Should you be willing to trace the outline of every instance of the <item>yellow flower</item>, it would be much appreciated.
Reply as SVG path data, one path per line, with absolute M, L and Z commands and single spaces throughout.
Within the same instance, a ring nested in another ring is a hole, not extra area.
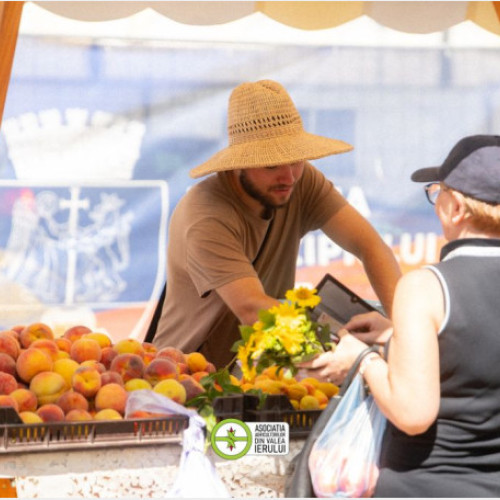
M 316 295 L 317 291 L 316 289 L 312 289 L 305 287 L 299 287 L 292 290 L 288 290 L 285 295 L 288 300 L 296 304 L 300 307 L 314 307 L 319 304 L 322 298 Z
M 295 306 L 295 305 L 289 302 L 283 302 L 278 305 L 273 307 L 269 309 L 269 312 L 277 317 L 296 317 L 300 312 Z

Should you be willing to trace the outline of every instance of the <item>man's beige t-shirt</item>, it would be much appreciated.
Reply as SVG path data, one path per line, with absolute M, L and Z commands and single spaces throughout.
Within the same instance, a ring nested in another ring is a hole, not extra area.
M 218 369 L 230 362 L 234 355 L 230 350 L 234 342 L 240 339 L 237 319 L 214 290 L 239 278 L 254 277 L 260 279 L 267 294 L 278 299 L 283 298 L 286 291 L 294 287 L 296 266 L 301 238 L 310 231 L 321 228 L 346 201 L 321 172 L 307 162 L 303 175 L 297 184 L 288 205 L 274 211 L 273 219 L 265 220 L 252 214 L 239 199 L 224 173 L 215 174 L 192 187 L 176 206 L 170 221 L 167 261 L 167 293 L 154 342 L 157 347 L 174 346 L 186 352 L 201 351 Z

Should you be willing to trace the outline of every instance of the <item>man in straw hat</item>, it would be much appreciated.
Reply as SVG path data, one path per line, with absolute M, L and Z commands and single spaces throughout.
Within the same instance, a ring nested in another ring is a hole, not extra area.
M 274 81 L 265 80 L 239 85 L 232 93 L 229 100 L 228 123 L 229 146 L 189 172 L 194 179 L 215 173 L 190 189 L 177 205 L 171 217 L 168 250 L 167 292 L 154 343 L 159 347 L 174 346 L 186 352 L 200 351 L 218 367 L 223 367 L 232 359 L 231 346 L 240 337 L 238 327 L 239 323 L 252 324 L 257 320 L 258 311 L 275 305 L 294 284 L 296 263 L 301 239 L 307 232 L 321 228 L 330 239 L 360 259 L 377 294 L 386 310 L 390 311 L 393 293 L 400 271 L 392 252 L 373 228 L 307 160 L 350 151 L 353 147 L 344 142 L 307 133 L 303 128 L 301 118 L 286 90 Z

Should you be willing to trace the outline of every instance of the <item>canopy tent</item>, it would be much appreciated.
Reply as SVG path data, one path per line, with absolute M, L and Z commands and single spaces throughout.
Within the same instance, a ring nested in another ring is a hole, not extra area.
M 149 9 L 178 22 L 191 25 L 218 25 L 246 17 L 256 13 L 260 13 L 282 24 L 304 30 L 319 30 L 339 26 L 362 16 L 367 16 L 381 25 L 403 32 L 425 34 L 444 30 L 468 20 L 493 33 L 500 34 L 500 2 L 376 2 L 346 1 L 342 2 L 284 1 L 252 1 L 226 2 L 222 1 L 132 2 L 55 2 L 45 1 L 33 3 L 60 16 L 82 21 L 101 22 L 125 18 Z M 0 2 L 0 123 L 1 123 L 24 2 Z

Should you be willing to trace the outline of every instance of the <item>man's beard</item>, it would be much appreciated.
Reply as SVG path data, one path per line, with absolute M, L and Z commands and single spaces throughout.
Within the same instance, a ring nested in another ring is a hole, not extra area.
M 272 198 L 273 197 L 267 195 L 258 189 L 247 176 L 246 170 L 242 170 L 240 176 L 240 182 L 243 189 L 249 196 L 261 203 L 264 209 L 262 214 L 262 218 L 267 219 L 271 217 L 274 210 L 281 207 L 285 206 L 288 202 L 288 200 L 283 203 L 275 203 Z

